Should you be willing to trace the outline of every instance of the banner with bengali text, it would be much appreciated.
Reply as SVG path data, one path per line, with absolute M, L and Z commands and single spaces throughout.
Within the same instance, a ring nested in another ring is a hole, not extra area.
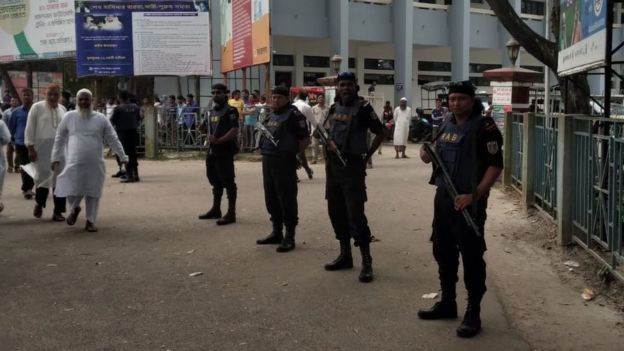
M 220 0 L 221 38 L 221 71 L 224 73 L 256 65 L 270 62 L 270 21 L 269 0 Z
M 23 60 L 51 59 L 63 57 L 74 57 L 76 49 L 74 23 L 74 0 L 0 0 L 0 62 L 9 62 Z

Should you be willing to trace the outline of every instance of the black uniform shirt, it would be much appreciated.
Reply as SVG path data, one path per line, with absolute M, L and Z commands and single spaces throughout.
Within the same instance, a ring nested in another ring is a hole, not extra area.
M 125 103 L 127 104 L 122 104 L 114 108 L 111 118 L 111 122 L 117 131 L 127 131 L 139 129 L 138 128 L 141 120 L 140 109 L 137 104 L 131 103 Z
M 352 118 L 351 125 L 347 127 L 349 116 L 345 115 L 342 110 L 348 110 L 349 108 L 345 106 L 338 105 L 338 103 L 332 105 L 328 114 L 325 125 L 337 146 L 346 154 L 364 154 L 368 151 L 367 140 L 369 130 L 375 134 L 383 131 L 384 127 L 382 123 L 371 105 L 366 101 L 356 102 L 361 105 L 357 113 Z

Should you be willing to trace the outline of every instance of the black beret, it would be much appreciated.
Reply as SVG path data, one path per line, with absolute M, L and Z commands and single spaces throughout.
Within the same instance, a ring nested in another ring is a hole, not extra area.
M 354 73 L 350 72 L 341 72 L 337 77 L 337 81 L 347 80 L 348 81 L 356 82 L 356 77 Z
M 217 90 L 225 92 L 227 91 L 227 87 L 223 84 L 221 83 L 217 83 L 213 85 L 212 86 L 212 90 Z
M 451 82 L 448 87 L 449 89 L 448 94 L 459 93 L 468 95 L 472 97 L 474 97 L 476 88 L 475 87 L 470 81 L 461 81 L 457 82 Z
M 275 94 L 284 96 L 288 98 L 289 96 L 289 90 L 286 86 L 282 85 L 278 85 L 280 86 L 276 86 L 271 90 L 272 94 Z

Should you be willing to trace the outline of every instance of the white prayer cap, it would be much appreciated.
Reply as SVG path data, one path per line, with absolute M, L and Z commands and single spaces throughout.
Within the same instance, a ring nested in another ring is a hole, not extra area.
M 406 97 L 402 97 L 400 100 L 400 101 L 404 101 L 407 102 L 408 101 Z
M 77 92 L 76 98 L 83 94 L 87 94 L 91 100 L 93 96 L 91 92 L 91 91 L 85 88 L 82 89 Z

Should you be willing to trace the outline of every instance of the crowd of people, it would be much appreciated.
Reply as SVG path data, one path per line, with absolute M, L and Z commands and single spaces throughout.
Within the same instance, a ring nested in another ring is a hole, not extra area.
M 410 121 L 414 114 L 403 97 L 395 110 L 385 108 L 381 120 L 370 104 L 359 96 L 355 75 L 349 71 L 337 75 L 336 99 L 329 107 L 321 96 L 314 107 L 309 106 L 307 93 L 302 89 L 292 103 L 289 89 L 284 86 L 273 87 L 269 106 L 256 91 L 229 91 L 224 84 L 212 85 L 212 106 L 208 109 L 203 127 L 206 134 L 206 176 L 212 188 L 213 205 L 199 220 L 216 220 L 217 226 L 236 223 L 237 185 L 235 181 L 234 155 L 245 149 L 259 149 L 262 159 L 262 174 L 265 203 L 272 229 L 268 235 L 255 241 L 259 245 L 276 245 L 276 252 L 285 253 L 296 249 L 296 229 L 299 222 L 297 168 L 304 167 L 312 179 L 305 151 L 312 144 L 314 164 L 324 157 L 326 178 L 325 195 L 330 222 L 339 245 L 337 258 L 323 266 L 326 271 L 346 270 L 354 267 L 352 245 L 360 249 L 361 261 L 360 282 L 368 283 L 374 280 L 371 246 L 372 236 L 365 213 L 366 193 L 366 167 L 388 134 L 383 121 L 394 126 L 395 158 L 408 158 L 405 152 Z M 46 88 L 45 99 L 34 104 L 31 89 L 23 89 L 19 100 L 10 96 L 2 101 L 7 108 L 0 123 L 0 145 L 12 144 L 13 155 L 0 152 L 0 200 L 8 165 L 13 172 L 19 164 L 22 195 L 27 199 L 36 198 L 32 216 L 40 219 L 51 191 L 54 204 L 51 218 L 74 226 L 80 213 L 83 199 L 86 209 L 85 230 L 97 232 L 96 222 L 105 176 L 104 145 L 108 145 L 117 156 L 120 169 L 116 176 L 124 176 L 124 182 L 139 182 L 136 148 L 139 124 L 143 116 L 142 110 L 127 92 L 121 92 L 116 99 L 110 99 L 99 113 L 90 90 L 82 89 L 75 95 L 76 107 L 70 107 L 71 100 L 56 84 Z M 469 81 L 449 84 L 449 113 L 437 105 L 434 120 L 439 121 L 439 130 L 433 141 L 435 158 L 424 145 L 419 156 L 424 163 L 435 162 L 430 184 L 437 186 L 432 229 L 433 255 L 438 265 L 442 298 L 430 308 L 419 311 L 418 316 L 424 320 L 457 318 L 456 287 L 459 255 L 463 258 L 465 286 L 468 292 L 468 303 L 464 317 L 456 332 L 459 337 L 472 337 L 481 330 L 480 305 L 486 290 L 484 253 L 486 248 L 483 236 L 489 192 L 502 170 L 502 136 L 492 118 L 484 115 L 483 107 L 475 96 L 475 89 Z M 184 102 L 182 97 L 170 97 L 168 103 L 178 116 L 198 118 L 198 104 L 190 93 Z M 224 192 L 228 199 L 227 212 L 221 212 L 221 203 Z M 64 218 L 67 203 L 70 213 Z M 144 100 L 144 107 L 153 102 Z M 0 202 L 0 213 L 5 206 Z

